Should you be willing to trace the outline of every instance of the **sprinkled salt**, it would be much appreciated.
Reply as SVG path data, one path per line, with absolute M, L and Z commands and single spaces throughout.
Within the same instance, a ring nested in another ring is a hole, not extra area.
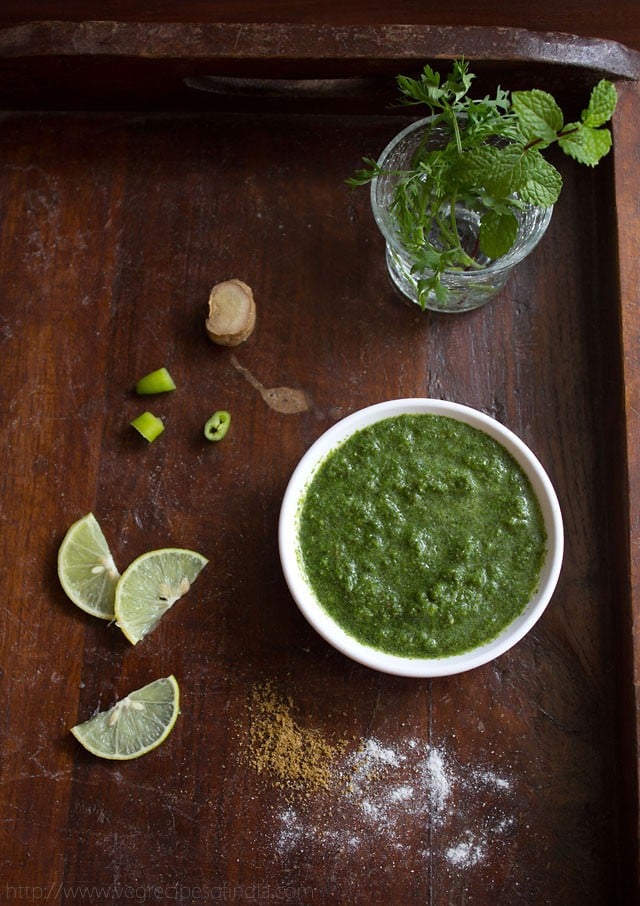
M 390 790 L 389 795 L 389 802 L 403 802 L 411 799 L 414 792 L 413 787 L 404 785 L 406 786 L 401 786 L 395 789 Z
M 437 748 L 430 748 L 422 766 L 422 770 L 427 784 L 427 790 L 430 806 L 438 812 L 443 812 L 451 791 L 451 786 L 442 754 Z
M 478 780 L 502 789 L 509 789 L 510 785 L 508 780 L 499 776 L 492 771 L 474 771 L 472 776 Z
M 291 852 L 297 848 L 305 836 L 305 831 L 296 812 L 292 807 L 288 807 L 278 816 L 280 825 L 278 831 L 277 848 L 279 852 Z
M 329 799 L 316 800 L 314 813 L 299 812 L 291 802 L 282 811 L 276 824 L 275 848 L 282 857 L 310 846 L 320 846 L 333 853 L 363 851 L 382 837 L 390 850 L 429 860 L 434 856 L 432 846 L 416 849 L 412 830 L 423 822 L 425 838 L 429 827 L 439 828 L 449 844 L 440 851 L 447 864 L 457 871 L 473 869 L 487 861 L 516 819 L 506 809 L 512 784 L 508 778 L 489 767 L 478 768 L 460 764 L 444 746 L 435 746 L 417 739 L 410 739 L 393 748 L 373 738 L 362 741 L 357 750 L 339 756 Z M 492 807 L 483 807 L 479 817 L 477 804 L 486 800 Z
M 486 857 L 487 847 L 485 842 L 477 839 L 473 833 L 467 832 L 464 839 L 446 849 L 445 855 L 450 864 L 458 868 L 469 867 L 476 865 Z

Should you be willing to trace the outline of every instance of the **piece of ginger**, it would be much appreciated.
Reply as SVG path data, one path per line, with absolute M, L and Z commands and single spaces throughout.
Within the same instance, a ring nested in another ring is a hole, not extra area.
M 220 282 L 212 288 L 209 299 L 209 314 L 205 325 L 208 336 L 215 343 L 225 346 L 235 346 L 245 341 L 253 331 L 256 319 L 256 308 L 252 290 L 247 284 L 236 278 Z

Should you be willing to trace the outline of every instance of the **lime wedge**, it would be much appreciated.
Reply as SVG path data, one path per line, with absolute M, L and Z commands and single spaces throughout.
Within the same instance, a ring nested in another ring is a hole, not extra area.
M 188 591 L 208 560 L 200 554 L 190 550 L 167 548 L 145 553 L 131 563 L 117 583 L 114 606 L 117 624 L 131 643 L 135 644 L 154 629 L 168 609 Z
M 108 546 L 101 529 L 93 514 L 89 513 L 74 523 L 68 530 L 61 544 L 58 555 L 58 576 L 64 590 L 68 597 L 81 609 L 95 616 L 109 620 L 114 618 L 114 605 L 115 589 L 119 574 Z
M 156 680 L 140 689 L 132 692 L 107 711 L 99 712 L 87 721 L 72 727 L 71 732 L 85 748 L 93 754 L 103 758 L 115 760 L 127 760 L 136 758 L 154 749 L 164 741 L 174 727 L 179 711 L 179 687 L 174 675 Z

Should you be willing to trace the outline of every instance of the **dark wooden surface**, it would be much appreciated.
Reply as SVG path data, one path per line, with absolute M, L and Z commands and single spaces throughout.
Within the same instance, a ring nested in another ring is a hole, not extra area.
M 449 0 L 445 3 L 422 0 L 398 0 L 392 4 L 382 0 L 284 0 L 267 3 L 255 0 L 158 0 L 151 4 L 145 0 L 68 0 L 63 4 L 54 0 L 5 0 L 0 11 L 0 22 L 12 23 L 39 20 L 56 20 L 81 21 L 94 19 L 149 22 L 245 22 L 282 23 L 303 22 L 311 24 L 348 25 L 420 24 L 438 26 L 504 26 L 611 39 L 640 50 L 640 12 L 636 0 L 616 0 L 604 3 L 599 0 L 566 0 L 562 4 L 552 0 L 539 0 L 535 4 L 515 3 L 504 0 L 487 0 L 481 4 L 471 0 Z
M 371 102 L 366 81 L 361 99 L 306 99 L 304 113 L 290 113 L 286 101 L 210 97 L 208 111 L 10 111 L 0 129 L 0 303 L 2 455 L 0 781 L 0 901 L 90 899 L 326 903 L 606 904 L 635 902 L 637 874 L 636 614 L 638 595 L 637 337 L 638 89 L 622 80 L 615 153 L 593 172 L 558 159 L 566 185 L 545 239 L 493 305 L 461 317 L 434 316 L 402 304 L 388 282 L 366 192 L 343 185 L 363 154 L 376 154 L 404 120 Z M 558 591 L 537 627 L 511 652 L 472 673 L 431 681 L 396 679 L 357 666 L 329 648 L 301 619 L 286 589 L 278 563 L 276 529 L 281 496 L 297 460 L 324 429 L 360 406 L 399 396 L 435 396 L 477 406 L 513 428 L 541 458 L 557 488 L 566 521 L 566 556 Z M 82 614 L 65 598 L 56 577 L 56 553 L 68 524 L 90 510 L 96 513 L 121 568 L 146 549 L 171 545 L 194 547 L 211 560 L 192 591 L 136 649 L 112 627 Z M 67 730 L 151 678 L 174 671 L 183 690 L 182 716 L 165 746 L 134 763 L 107 763 L 85 754 Z M 299 795 L 251 763 L 252 690 L 264 680 L 273 683 L 301 727 L 345 748 L 333 766 L 341 775 L 329 791 Z M 203 330 L 207 296 L 212 283 L 235 275 L 253 286 L 259 311 L 255 334 L 234 351 L 213 347 Z M 139 375 L 167 364 L 179 389 L 150 405 L 166 418 L 167 432 L 149 447 L 127 426 L 144 405 L 131 392 Z M 579 106 L 575 91 L 602 62 L 586 55 L 568 66 L 549 61 L 539 83 Z M 385 92 L 398 50 L 385 57 L 377 35 L 362 74 Z M 309 409 L 289 415 L 274 411 L 259 388 L 304 390 Z M 221 445 L 207 445 L 201 435 L 204 420 L 218 407 L 232 411 L 233 427 Z M 260 75 L 260 49 L 244 46 L 247 75 Z M 14 71 L 43 72 L 37 55 L 14 58 Z M 491 47 L 475 45 L 480 72 L 491 80 Z M 429 36 L 417 29 L 405 59 L 415 65 L 415 45 L 429 47 Z M 518 79 L 534 64 L 501 62 Z M 314 66 L 334 74 L 326 53 Z M 4 54 L 0 91 L 11 76 Z

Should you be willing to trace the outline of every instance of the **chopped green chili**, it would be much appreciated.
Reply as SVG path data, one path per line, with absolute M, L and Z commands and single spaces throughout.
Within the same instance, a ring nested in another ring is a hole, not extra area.
M 133 420 L 130 424 L 150 443 L 154 441 L 164 430 L 164 425 L 161 419 L 154 415 L 150 412 L 146 411 Z
M 218 441 L 224 438 L 229 428 L 231 417 L 228 411 L 221 410 L 214 413 L 207 421 L 204 427 L 204 435 L 210 441 Z
M 139 380 L 136 385 L 136 392 L 141 395 L 155 394 L 167 392 L 176 389 L 176 385 L 167 369 L 163 367 L 146 375 Z

